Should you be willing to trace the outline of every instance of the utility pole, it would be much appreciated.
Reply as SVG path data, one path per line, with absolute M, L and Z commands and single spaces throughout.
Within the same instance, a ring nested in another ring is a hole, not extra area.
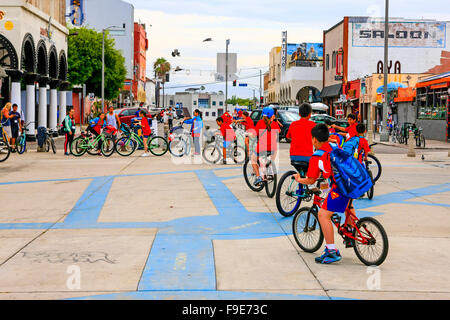
M 388 87 L 387 89 L 388 83 L 388 48 L 389 42 L 388 44 L 389 38 L 389 0 L 385 0 L 385 21 L 384 44 L 384 97 L 383 110 L 382 127 L 382 131 L 380 135 L 380 141 L 389 141 L 388 123 L 387 125 L 388 119 Z
M 261 104 L 262 90 L 262 71 L 260 68 L 260 89 L 259 92 L 260 90 L 259 98 L 259 102 L 261 108 Z
M 102 108 L 101 108 L 103 112 L 104 106 L 104 90 L 105 74 L 104 76 L 105 70 L 105 63 L 104 54 L 105 48 L 104 50 L 105 42 L 105 29 L 103 29 L 102 32 L 102 79 L 101 88 Z
M 230 43 L 230 39 L 227 39 L 226 42 L 226 64 L 225 68 L 226 70 L 225 75 L 226 79 L 225 98 L 225 112 L 229 111 L 228 110 L 227 102 L 228 98 L 228 47 Z

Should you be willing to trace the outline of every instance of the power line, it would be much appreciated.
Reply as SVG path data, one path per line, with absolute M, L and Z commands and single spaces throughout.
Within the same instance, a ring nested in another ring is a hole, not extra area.
M 166 89 L 173 89 L 191 87 L 202 86 L 207 85 L 211 85 L 216 84 L 225 83 L 225 79 L 224 81 L 219 81 L 206 83 L 198 84 L 193 84 L 178 86 L 170 87 L 166 87 Z M 254 78 L 258 78 L 260 77 L 259 73 L 258 75 L 250 76 L 239 78 L 239 80 L 242 80 Z

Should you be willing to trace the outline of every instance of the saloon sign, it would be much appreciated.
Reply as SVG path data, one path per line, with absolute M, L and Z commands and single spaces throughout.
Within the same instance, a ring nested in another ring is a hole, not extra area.
M 389 47 L 426 48 L 445 48 L 446 42 L 446 22 L 389 22 Z M 352 24 L 352 43 L 353 47 L 383 47 L 385 35 L 384 28 L 384 21 L 367 21 L 369 22 L 355 23 Z

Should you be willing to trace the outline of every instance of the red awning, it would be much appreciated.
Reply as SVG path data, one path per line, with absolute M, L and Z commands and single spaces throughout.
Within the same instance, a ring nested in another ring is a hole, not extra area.
M 447 88 L 449 87 L 449 83 L 447 82 L 445 83 L 439 84 L 431 86 L 430 89 L 436 89 Z

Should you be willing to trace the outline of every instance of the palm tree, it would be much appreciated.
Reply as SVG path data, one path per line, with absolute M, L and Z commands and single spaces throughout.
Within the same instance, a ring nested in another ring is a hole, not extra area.
M 171 68 L 170 64 L 165 58 L 161 57 L 154 62 L 153 67 L 154 67 L 155 77 L 160 78 L 163 84 L 163 100 L 164 98 L 164 85 L 166 81 L 166 74 L 170 72 Z M 159 89 L 158 87 L 158 108 L 159 106 Z M 163 102 L 163 107 L 165 107 L 164 103 L 164 99 Z

